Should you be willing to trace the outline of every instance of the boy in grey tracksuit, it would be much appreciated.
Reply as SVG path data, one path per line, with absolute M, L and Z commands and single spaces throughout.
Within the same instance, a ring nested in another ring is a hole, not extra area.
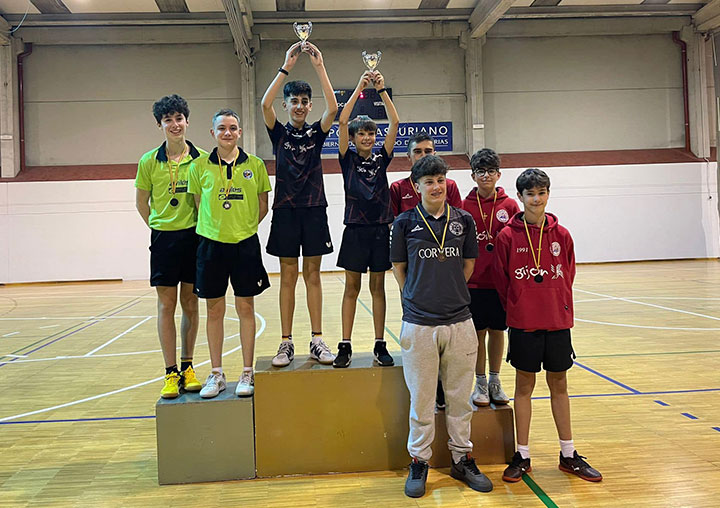
M 394 220 L 391 236 L 391 258 L 394 274 L 402 292 L 403 319 L 400 339 L 405 379 L 411 398 L 408 450 L 412 458 L 404 493 L 410 497 L 420 497 L 424 495 L 432 442 L 434 438 L 434 407 L 438 374 L 445 388 L 446 409 L 445 416 L 453 462 L 451 475 L 478 491 L 487 492 L 492 490 L 492 482 L 478 470 L 469 452 L 473 449 L 470 439 L 472 412 L 470 397 L 472 391 L 477 350 L 477 340 L 469 309 L 470 297 L 465 283 L 472 273 L 478 252 L 475 223 L 470 214 L 446 203 L 446 175 L 448 167 L 439 156 L 426 156 L 412 166 L 411 179 L 422 200 L 416 207 L 401 214 Z

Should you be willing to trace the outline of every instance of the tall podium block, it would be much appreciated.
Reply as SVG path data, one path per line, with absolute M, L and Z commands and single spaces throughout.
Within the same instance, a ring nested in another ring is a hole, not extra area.
M 256 363 L 255 384 L 255 396 L 257 471 L 258 477 L 268 477 L 297 474 L 322 474 L 332 472 L 353 472 L 398 469 L 406 466 L 409 461 L 405 446 L 408 430 L 409 395 L 405 386 L 400 355 L 395 355 L 395 367 L 373 366 L 373 356 L 369 353 L 354 353 L 350 367 L 341 369 L 319 364 L 305 356 L 297 355 L 288 367 L 276 368 L 271 365 L 271 357 L 259 357 Z
M 185 393 L 174 399 L 160 399 L 156 405 L 156 417 L 158 468 L 158 480 L 160 484 L 171 484 L 255 478 L 254 424 L 253 419 L 253 397 L 241 398 L 234 395 L 236 383 L 228 383 L 226 390 L 213 399 L 203 399 L 196 393 Z
M 401 355 L 394 354 L 395 367 L 374 367 L 371 353 L 354 353 L 351 367 L 340 369 L 321 365 L 305 356 L 297 356 L 287 368 L 276 368 L 271 365 L 271 357 L 259 357 L 256 364 L 255 383 L 256 465 L 258 478 L 287 475 L 394 470 L 406 468 L 410 460 L 406 447 L 408 434 L 409 396 L 403 376 Z M 508 463 L 514 452 L 513 413 L 511 407 L 479 408 L 473 414 L 471 438 L 474 444 L 473 456 L 479 464 Z M 436 414 L 436 429 L 431 466 L 448 468 L 451 464 L 444 412 Z

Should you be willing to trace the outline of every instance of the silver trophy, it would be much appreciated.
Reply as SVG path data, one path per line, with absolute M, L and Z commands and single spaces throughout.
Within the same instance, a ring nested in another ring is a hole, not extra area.
M 294 22 L 293 27 L 296 34 L 302 43 L 306 42 L 311 34 L 312 30 L 312 22 L 308 21 L 307 23 L 302 23 Z
M 363 51 L 362 54 L 363 61 L 370 72 L 375 71 L 381 59 L 382 54 L 379 50 L 375 53 L 368 53 L 365 51 Z

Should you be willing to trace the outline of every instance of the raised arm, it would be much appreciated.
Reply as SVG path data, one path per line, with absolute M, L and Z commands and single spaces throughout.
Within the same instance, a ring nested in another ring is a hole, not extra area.
M 331 84 L 325 68 L 323 58 L 319 49 L 312 43 L 306 42 L 302 50 L 307 52 L 310 58 L 312 64 L 320 80 L 326 104 L 326 108 L 321 118 L 321 127 L 324 132 L 328 132 L 330 129 L 337 113 L 338 109 L 337 101 Z
M 261 103 L 265 125 L 272 129 L 275 123 L 277 117 L 272 103 L 283 85 L 286 74 L 278 70 L 276 76 L 270 84 L 263 97 Z M 294 66 L 301 51 L 301 43 L 297 42 L 287 50 L 284 62 L 282 68 L 289 73 Z
M 380 96 L 383 101 L 388 118 L 390 122 L 388 131 L 385 138 L 384 143 L 385 152 L 389 155 L 393 153 L 399 125 L 399 116 L 395 107 L 387 91 L 382 91 L 385 87 L 384 77 L 378 71 L 374 71 L 373 76 L 374 85 Z
M 353 93 L 346 103 L 339 117 L 339 129 L 338 133 L 339 153 L 342 158 L 345 154 L 347 152 L 349 139 L 348 126 L 350 117 L 355 104 L 361 92 L 366 88 L 367 88 L 370 82 L 371 73 L 367 70 L 361 77 Z

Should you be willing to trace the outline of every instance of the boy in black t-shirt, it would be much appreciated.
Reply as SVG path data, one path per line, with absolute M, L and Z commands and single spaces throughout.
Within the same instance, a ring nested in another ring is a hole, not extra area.
M 351 363 L 352 350 L 350 341 L 362 276 L 370 268 L 370 287 L 375 338 L 374 356 L 380 366 L 390 366 L 395 363 L 388 352 L 383 338 L 385 325 L 386 305 L 384 285 L 385 273 L 391 266 L 389 259 L 389 225 L 393 221 L 386 170 L 391 161 L 399 123 L 399 117 L 384 85 L 384 78 L 378 71 L 365 71 L 339 117 L 339 158 L 344 180 L 345 198 L 345 229 L 338 259 L 338 266 L 345 268 L 345 287 L 342 304 L 342 339 L 338 347 L 338 354 L 333 363 L 334 367 L 347 367 Z M 358 117 L 348 123 L 353 108 L 361 92 L 372 82 L 383 101 L 390 123 L 383 145 L 379 150 L 373 151 L 378 126 L 367 116 Z M 348 150 L 350 137 L 357 151 Z
M 292 341 L 292 327 L 295 302 L 295 291 L 299 270 L 298 261 L 302 247 L 303 263 L 302 270 L 307 292 L 307 301 L 312 331 L 310 357 L 324 364 L 332 364 L 334 357 L 322 338 L 322 288 L 320 278 L 321 256 L 333 251 L 328 227 L 321 161 L 321 149 L 338 109 L 333 89 L 326 72 L 321 52 L 310 42 L 297 42 L 288 49 L 284 62 L 262 98 L 262 111 L 276 158 L 276 181 L 271 228 L 266 252 L 280 258 L 281 279 L 280 292 L 280 310 L 282 341 L 272 364 L 277 367 L 287 366 L 294 359 L 294 345 Z M 308 126 L 305 119 L 312 108 L 312 89 L 305 81 L 289 81 L 283 88 L 283 108 L 288 112 L 289 122 L 283 126 L 277 119 L 272 102 L 282 86 L 284 79 L 292 69 L 301 53 L 307 53 L 320 80 L 327 106 L 320 120 Z

